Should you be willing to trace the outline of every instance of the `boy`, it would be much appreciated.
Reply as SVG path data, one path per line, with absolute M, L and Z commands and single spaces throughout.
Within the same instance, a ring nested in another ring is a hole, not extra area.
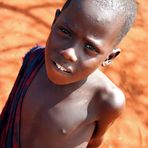
M 1 116 L 0 135 L 0 144 L 2 148 L 22 147 L 23 148 L 84 148 L 89 147 L 94 148 L 100 145 L 104 134 L 107 129 L 120 114 L 124 107 L 125 101 L 124 96 L 120 89 L 115 86 L 102 72 L 97 69 L 99 65 L 108 65 L 120 52 L 120 50 L 115 48 L 128 31 L 132 24 L 135 17 L 136 9 L 135 2 L 131 0 L 68 0 L 61 11 L 57 10 L 56 14 L 45 49 L 38 46 L 34 48 L 25 56 L 23 64 L 16 82 Z

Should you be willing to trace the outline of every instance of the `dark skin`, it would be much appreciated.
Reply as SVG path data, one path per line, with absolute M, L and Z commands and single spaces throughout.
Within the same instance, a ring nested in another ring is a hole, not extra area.
M 98 8 L 96 11 L 96 6 L 86 0 L 80 3 L 79 4 L 76 0 L 61 13 L 58 9 L 57 11 L 45 49 L 45 63 L 39 71 L 30 86 L 25 96 L 22 108 L 21 133 L 21 148 L 84 148 L 89 147 L 94 148 L 100 145 L 104 134 L 107 129 L 120 114 L 123 109 L 125 101 L 124 96 L 120 89 L 115 86 L 102 72 L 97 69 L 101 64 L 105 65 L 111 62 L 112 59 L 119 54 L 119 50 L 115 50 L 116 39 L 121 28 L 121 22 L 119 23 L 114 20 L 113 14 L 107 15 L 100 10 L 98 16 Z

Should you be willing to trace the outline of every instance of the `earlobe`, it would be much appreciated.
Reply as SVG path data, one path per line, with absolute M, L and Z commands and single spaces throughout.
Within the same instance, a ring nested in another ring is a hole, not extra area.
M 114 59 L 120 54 L 121 50 L 122 49 L 116 48 L 112 50 L 112 51 L 106 59 L 102 64 L 103 68 L 104 67 L 111 64 L 112 60 Z
M 103 67 L 107 66 L 111 64 L 111 60 L 106 60 L 100 65 Z

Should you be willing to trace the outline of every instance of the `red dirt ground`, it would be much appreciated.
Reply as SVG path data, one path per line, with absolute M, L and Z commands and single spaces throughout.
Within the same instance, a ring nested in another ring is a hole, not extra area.
M 121 56 L 114 61 L 112 65 L 107 68 L 102 69 L 110 78 L 117 85 L 123 90 L 125 94 L 127 99 L 127 103 L 126 108 L 123 114 L 113 125 L 108 131 L 105 135 L 105 139 L 103 144 L 100 148 L 144 148 L 148 147 L 148 92 L 147 88 L 148 80 L 148 72 L 147 55 L 148 45 L 146 42 L 148 38 L 148 0 L 139 0 L 138 5 L 138 14 L 136 22 L 132 30 L 128 34 L 124 41 L 119 45 L 122 50 Z M 26 52 L 28 50 L 37 43 L 44 46 L 49 33 L 52 20 L 54 15 L 55 9 L 59 7 L 63 4 L 64 0 L 45 0 L 0 0 L 0 43 L 1 45 L 0 52 L 0 112 L 7 99 L 22 62 L 22 58 Z

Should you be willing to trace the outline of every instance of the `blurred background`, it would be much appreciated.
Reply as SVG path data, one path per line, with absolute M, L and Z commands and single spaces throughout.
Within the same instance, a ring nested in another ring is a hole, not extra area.
M 124 112 L 120 118 L 116 120 L 112 127 L 108 131 L 105 135 L 104 143 L 102 144 L 101 148 L 148 148 L 148 61 L 148 46 L 147 42 L 148 38 L 148 0 L 137 0 L 138 10 L 138 15 L 135 23 L 132 29 L 121 43 L 120 47 L 122 50 L 121 55 L 113 62 L 111 66 L 101 69 L 114 83 L 122 89 L 126 96 L 127 104 Z M 46 41 L 49 34 L 51 25 L 56 9 L 61 7 L 65 0 L 6 0 L 0 0 L 0 68 L 0 113 L 6 101 L 11 90 L 19 70 L 22 63 L 22 59 L 25 53 L 31 48 L 37 44 L 45 46 Z

